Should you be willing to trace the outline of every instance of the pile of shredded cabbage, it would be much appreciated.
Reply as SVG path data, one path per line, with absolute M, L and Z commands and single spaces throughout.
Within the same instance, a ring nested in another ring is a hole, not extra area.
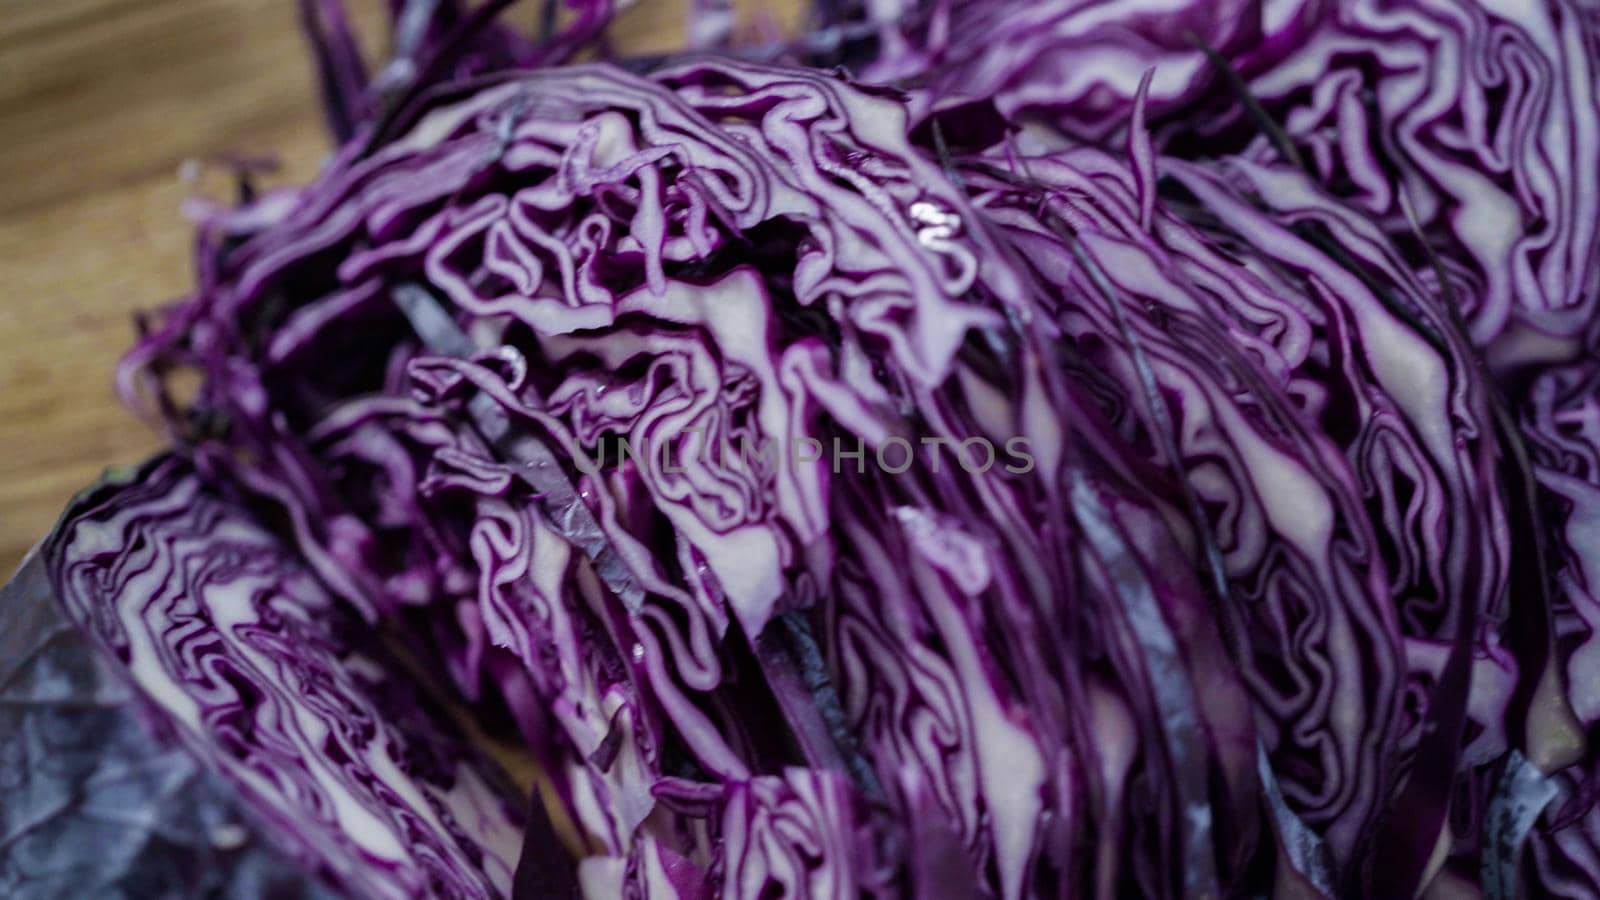
M 1513 11 L 1485 3 L 929 1 L 818 4 L 805 36 L 736 28 L 725 4 L 695 5 L 695 55 L 629 60 L 605 52 L 611 0 L 572 0 L 533 35 L 496 16 L 506 3 L 394 0 L 393 56 L 369 75 L 338 0 L 302 0 L 337 149 L 312 185 L 200 206 L 196 291 L 149 318 L 119 377 L 128 401 L 165 423 L 171 452 L 77 502 L 43 551 L 65 611 L 128 673 L 155 718 L 242 794 L 260 835 L 337 890 L 359 897 L 1595 897 L 1600 885 L 1600 273 L 1600 16 L 1577 0 L 1541 0 Z M 530 797 L 448 731 L 515 748 L 539 773 Z

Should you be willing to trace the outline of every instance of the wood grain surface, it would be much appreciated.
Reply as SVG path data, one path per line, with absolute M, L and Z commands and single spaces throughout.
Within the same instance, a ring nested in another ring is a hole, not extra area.
M 207 187 L 180 178 L 185 162 L 242 154 L 275 153 L 283 167 L 270 181 L 304 183 L 328 151 L 293 0 L 3 0 L 0 18 L 0 580 L 8 576 L 27 549 L 47 531 L 71 495 L 94 480 L 108 464 L 136 462 L 160 446 L 155 433 L 120 407 L 112 391 L 112 368 L 132 341 L 131 313 L 179 298 L 191 284 L 190 231 L 178 209 L 184 196 Z M 658 52 L 679 44 L 683 1 L 647 0 L 624 13 L 613 32 L 615 47 L 626 52 Z M 352 3 L 368 48 L 381 48 L 382 0 Z M 527 3 L 513 14 L 534 15 Z

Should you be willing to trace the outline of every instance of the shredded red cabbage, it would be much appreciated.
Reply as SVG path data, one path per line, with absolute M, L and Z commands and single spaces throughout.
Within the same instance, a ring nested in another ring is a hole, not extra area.
M 1599 17 L 1561 0 L 1513 12 L 1486 5 L 920 2 L 819 5 L 812 34 L 783 47 L 735 41 L 726 4 L 696 5 L 698 57 L 590 62 L 614 5 L 584 0 L 531 36 L 493 19 L 505 3 L 395 2 L 394 56 L 369 79 L 337 0 L 304 0 L 337 151 L 313 183 L 203 215 L 195 294 L 152 318 L 118 376 L 126 397 L 169 429 L 173 454 L 79 499 L 43 550 L 57 595 L 186 749 L 234 786 L 271 842 L 334 888 L 363 896 L 842 897 L 1593 896 L 1600 893 L 1600 769 L 1588 734 L 1600 716 L 1600 326 Z M 441 703 L 534 761 L 542 783 L 531 804 L 438 723 Z

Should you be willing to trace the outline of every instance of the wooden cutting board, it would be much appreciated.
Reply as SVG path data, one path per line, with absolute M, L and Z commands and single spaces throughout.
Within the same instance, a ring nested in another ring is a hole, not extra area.
M 131 313 L 181 296 L 191 284 L 190 231 L 179 210 L 182 198 L 198 190 L 225 186 L 219 176 L 188 184 L 179 175 L 189 160 L 272 152 L 283 162 L 277 182 L 300 183 L 310 179 L 327 150 L 293 0 L 15 0 L 0 15 L 0 581 L 7 577 L 29 547 L 45 534 L 73 493 L 92 482 L 107 464 L 136 462 L 160 446 L 157 435 L 120 406 L 111 387 L 115 363 L 132 341 Z M 684 0 L 647 0 L 624 13 L 614 32 L 616 47 L 627 52 L 662 52 L 679 44 Z M 353 2 L 368 48 L 381 48 L 383 0 Z M 531 18 L 534 4 L 520 4 L 512 14 Z

